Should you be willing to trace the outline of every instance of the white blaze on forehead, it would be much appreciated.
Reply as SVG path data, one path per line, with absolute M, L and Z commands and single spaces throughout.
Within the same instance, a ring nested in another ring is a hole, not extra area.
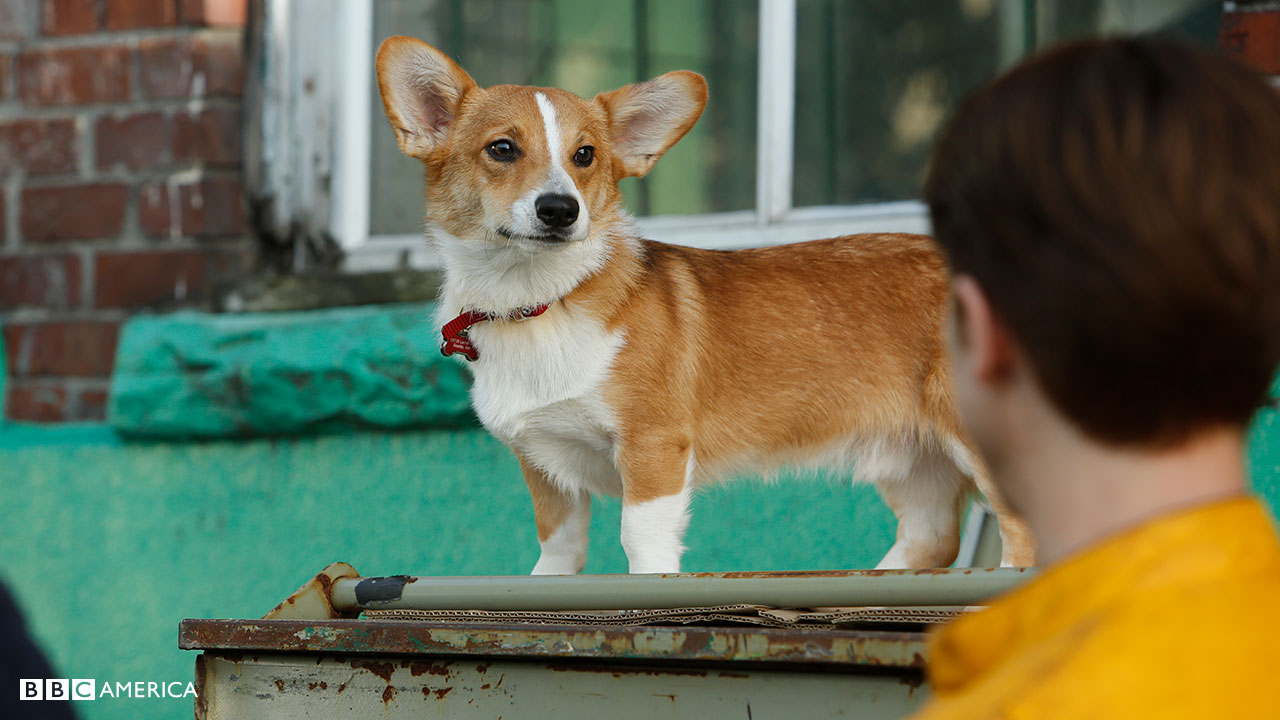
M 547 146 L 551 162 L 549 173 L 548 190 L 552 192 L 561 192 L 573 195 L 581 204 L 581 197 L 572 179 L 564 168 L 561 141 L 561 130 L 554 107 L 546 96 L 539 91 L 535 96 L 544 124 Z
M 589 225 L 589 212 L 582 195 L 573 179 L 565 169 L 561 129 L 554 106 L 544 93 L 536 92 L 535 97 L 543 122 L 550 162 L 546 181 L 542 186 L 532 190 L 518 200 L 512 208 L 515 230 L 527 234 L 535 234 L 537 230 L 535 203 L 538 196 L 545 194 L 564 194 L 572 196 L 579 204 L 579 214 L 570 236 L 571 240 L 580 240 L 587 234 Z
M 543 120 L 549 154 L 553 158 L 553 162 L 558 166 L 560 154 L 560 130 L 554 107 L 543 93 L 538 92 L 535 96 Z

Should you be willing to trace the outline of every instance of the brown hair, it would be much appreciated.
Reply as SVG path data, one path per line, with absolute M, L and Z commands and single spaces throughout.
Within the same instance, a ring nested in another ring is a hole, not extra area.
M 973 275 L 1025 352 L 1047 397 L 1075 424 L 1094 439 L 1112 444 L 1152 446 L 1174 444 L 1208 427 L 1245 424 L 1264 398 L 1280 359 L 1280 94 L 1246 68 L 1175 39 L 1151 37 L 1079 41 L 1038 55 L 967 98 L 940 140 L 925 188 L 935 233 L 955 272 Z

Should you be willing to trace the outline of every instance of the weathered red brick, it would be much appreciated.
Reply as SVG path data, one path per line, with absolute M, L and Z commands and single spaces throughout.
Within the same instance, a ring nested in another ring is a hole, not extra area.
M 80 258 L 74 254 L 58 253 L 50 254 L 0 256 L 0 312 L 25 307 L 38 307 L 48 309 L 66 309 L 80 305 L 82 272 Z
M 84 421 L 100 421 L 105 419 L 109 382 L 104 380 L 44 380 L 14 380 L 9 386 L 6 401 L 6 416 L 12 420 L 50 423 Z
M 145 234 L 155 237 L 182 236 L 183 208 L 170 204 L 170 189 L 166 182 L 147 183 L 140 187 L 138 201 L 140 227 Z
M 160 39 L 143 41 L 139 46 L 140 87 L 144 96 L 150 99 L 183 99 L 193 97 L 239 96 L 243 93 L 244 67 L 239 33 L 207 31 L 191 36 L 178 39 Z
M 247 269 L 247 254 L 236 250 L 219 248 L 192 249 L 168 248 L 155 250 L 100 252 L 95 256 L 95 307 L 132 309 L 202 305 L 208 303 L 214 283 L 234 277 Z
M 69 414 L 68 391 L 65 385 L 61 383 L 13 381 L 7 385 L 5 416 L 12 420 L 34 422 L 63 422 L 73 419 Z
M 76 135 L 72 119 L 49 119 L 45 120 L 21 120 L 10 122 L 0 122 L 0 176 L 22 169 L 28 174 L 42 174 L 74 171 L 76 163 L 75 157 Z
M 0 0 L 0 40 L 18 41 L 27 38 L 31 33 L 31 15 L 35 8 L 35 0 Z
M 203 25 L 205 22 L 205 5 L 204 0 L 179 0 L 178 5 L 178 9 L 179 23 L 185 25 Z
M 10 375 L 17 378 L 52 377 L 110 377 L 113 368 L 120 326 L 120 322 L 104 321 L 56 320 L 30 323 L 12 322 L 4 324 L 3 333 L 7 367 Z
M 123 224 L 127 194 L 126 186 L 118 183 L 96 183 L 79 185 L 30 188 L 24 188 L 21 193 L 20 226 L 23 242 L 43 242 L 114 237 L 120 234 Z
M 107 408 L 109 397 L 107 386 L 101 387 L 84 388 L 79 392 L 78 405 L 76 409 L 77 420 L 88 421 L 102 421 L 106 419 Z
M 156 27 L 166 27 L 176 25 L 178 17 L 176 0 L 108 0 L 106 8 L 106 22 L 108 29 L 115 30 Z
M 238 109 L 228 108 L 210 108 L 198 113 L 182 113 L 176 116 L 172 152 L 174 157 L 185 161 L 198 160 L 212 166 L 238 166 L 241 161 L 241 121 Z
M 240 131 L 238 110 L 230 108 L 213 108 L 194 113 L 153 111 L 129 115 L 103 117 L 98 121 L 95 133 L 98 168 L 104 170 L 121 165 L 131 169 L 153 169 L 199 161 L 212 167 L 231 167 L 240 164 Z
M 212 27 L 243 27 L 246 21 L 247 13 L 247 0 L 180 0 L 179 7 L 180 22 L 184 24 L 204 25 Z
M 100 29 L 98 14 L 97 0 L 44 0 L 41 4 L 41 32 L 46 35 L 66 35 L 92 33 Z
M 139 202 L 140 225 L 146 234 L 157 237 L 190 236 L 217 236 L 240 235 L 248 232 L 241 182 L 234 178 L 203 178 L 197 183 L 174 185 L 163 183 L 147 184 L 140 189 Z M 175 190 L 177 194 L 176 203 L 172 202 Z
M 121 164 L 131 169 L 145 169 L 167 166 L 173 163 L 172 149 L 173 141 L 172 120 L 166 113 L 155 111 L 123 116 L 104 116 L 98 120 L 95 130 L 96 167 L 105 170 Z
M 0 100 L 4 100 L 9 98 L 11 94 L 12 60 L 12 56 L 5 54 L 0 54 Z
M 65 105 L 79 105 L 127 100 L 129 94 L 128 49 L 122 45 L 109 47 L 47 49 L 23 52 L 18 58 L 18 95 L 25 104 L 36 106 Z
M 1265 10 L 1224 13 L 1220 27 L 1219 45 L 1223 53 L 1236 59 L 1264 74 L 1280 74 L 1280 10 Z

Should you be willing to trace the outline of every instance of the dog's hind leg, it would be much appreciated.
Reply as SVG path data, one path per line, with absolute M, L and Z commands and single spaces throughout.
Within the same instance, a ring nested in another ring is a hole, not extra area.
M 942 451 L 974 487 L 985 496 L 987 503 L 997 517 L 1002 543 L 1002 566 L 1032 566 L 1035 561 L 1035 541 L 1025 522 L 1006 504 L 992 481 L 985 463 L 974 447 L 961 423 L 955 407 L 949 374 L 941 370 L 928 375 L 924 389 L 924 410 L 933 421 L 937 439 Z
M 869 478 L 875 483 L 883 499 L 894 513 L 898 521 L 895 543 L 877 566 L 878 569 L 926 568 L 947 567 L 955 560 L 959 546 L 959 515 L 971 485 L 969 480 L 948 456 L 932 448 L 921 447 L 912 449 L 902 448 L 896 463 L 890 463 L 879 472 L 873 471 Z
M 953 439 L 950 453 L 959 465 L 972 477 L 977 488 L 983 495 L 988 505 L 996 516 L 1002 542 L 1001 567 L 1028 567 L 1035 565 L 1036 551 L 1034 538 L 1025 522 L 1007 505 L 991 480 L 989 472 L 979 456 L 966 444 L 958 439 Z
M 576 574 L 582 571 L 586 561 L 588 541 L 588 528 L 590 517 L 590 497 L 585 491 L 567 492 L 555 483 L 541 470 L 520 456 L 520 464 L 532 496 L 541 554 L 531 574 L 537 575 L 558 574 Z

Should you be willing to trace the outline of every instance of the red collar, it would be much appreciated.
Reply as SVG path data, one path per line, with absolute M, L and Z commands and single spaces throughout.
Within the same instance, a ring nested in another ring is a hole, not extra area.
M 474 310 L 465 311 L 447 323 L 442 330 L 443 339 L 440 350 L 445 357 L 460 352 L 468 361 L 475 362 L 478 358 L 478 351 L 468 338 L 469 327 L 481 322 L 499 320 L 513 320 L 520 321 L 543 314 L 549 308 L 548 303 L 535 306 L 523 307 L 509 313 L 492 313 Z

